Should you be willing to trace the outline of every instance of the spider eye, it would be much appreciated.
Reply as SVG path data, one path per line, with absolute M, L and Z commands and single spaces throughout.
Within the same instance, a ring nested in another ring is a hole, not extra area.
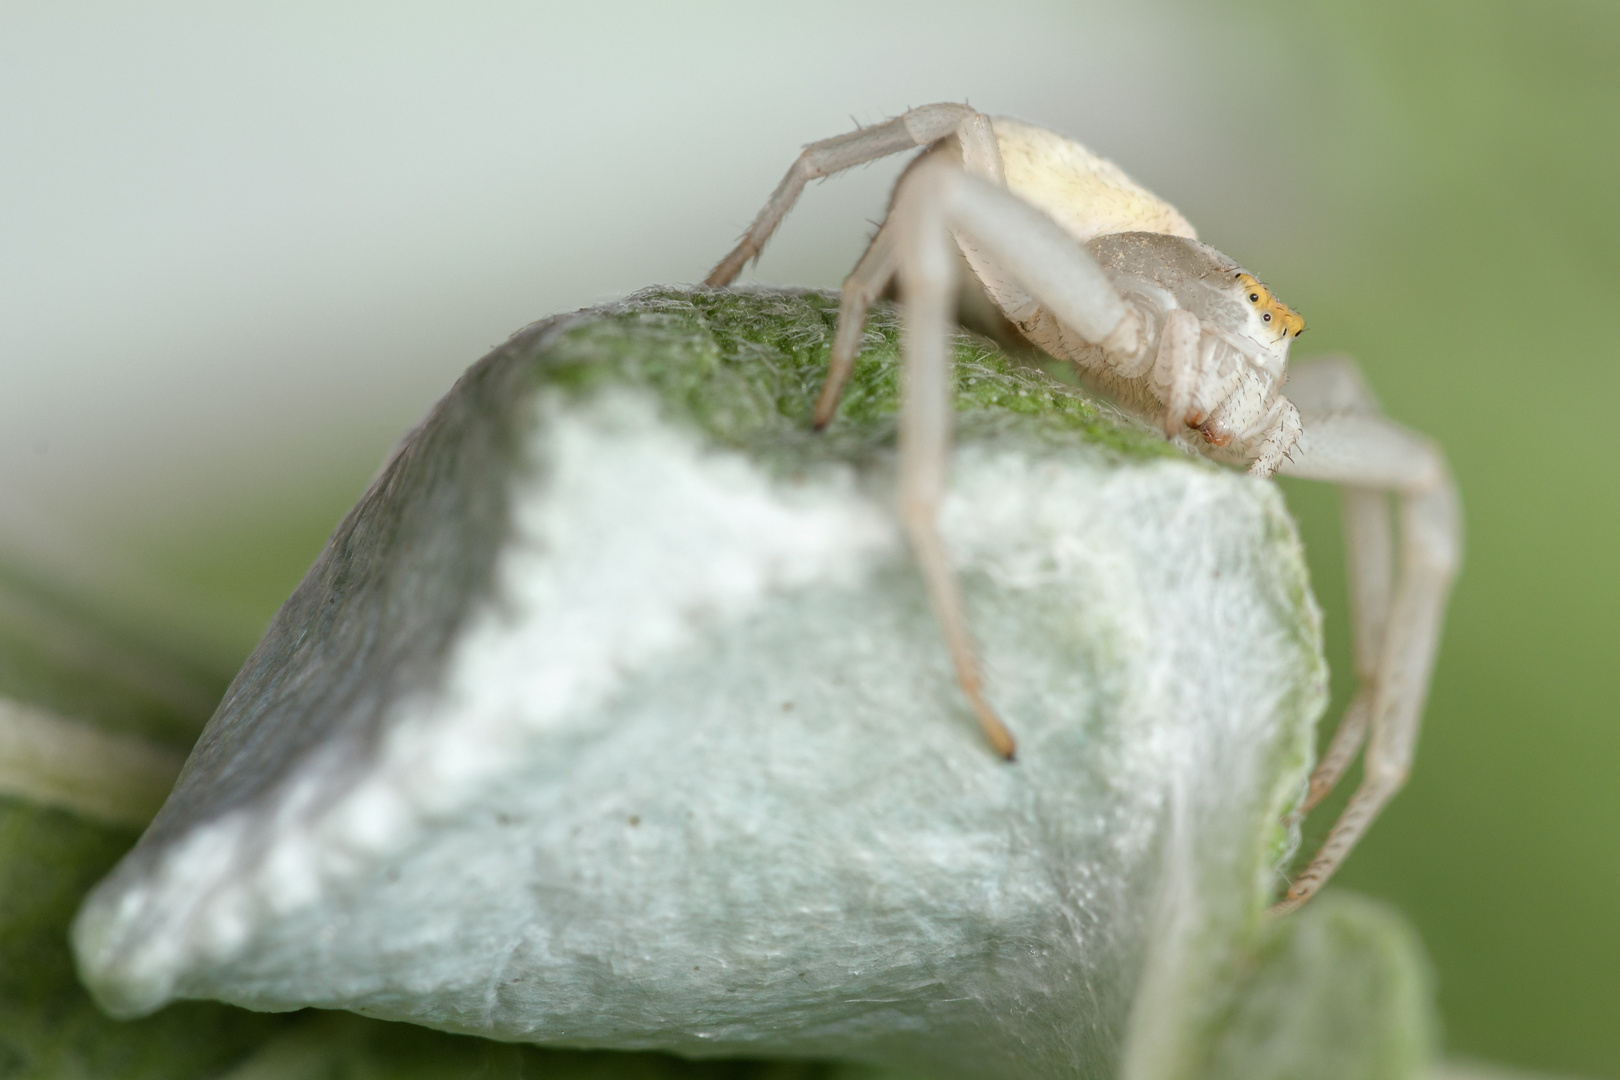
M 1270 312 L 1263 314 L 1263 321 L 1268 322 L 1272 321 L 1272 316 Z
M 1260 299 L 1258 293 L 1250 293 L 1249 298 L 1250 302 L 1257 303 Z

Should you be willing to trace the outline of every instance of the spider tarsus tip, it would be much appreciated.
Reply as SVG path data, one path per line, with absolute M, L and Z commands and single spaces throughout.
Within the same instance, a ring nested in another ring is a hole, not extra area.
M 999 731 L 988 732 L 993 749 L 1000 758 L 1009 763 L 1016 763 L 1017 745 L 1016 741 L 1003 726 Z

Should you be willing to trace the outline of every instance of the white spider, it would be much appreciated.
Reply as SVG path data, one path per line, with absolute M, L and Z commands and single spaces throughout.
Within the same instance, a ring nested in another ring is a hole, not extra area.
M 913 147 L 929 148 L 901 175 L 885 221 L 845 283 L 828 378 L 816 409 L 816 426 L 829 423 L 852 367 L 868 306 L 897 278 L 905 321 L 900 441 L 900 511 L 962 686 L 993 746 L 1011 759 L 1015 743 L 987 701 L 952 565 L 935 527 L 950 443 L 950 339 L 962 260 L 989 299 L 1031 344 L 1076 366 L 1086 381 L 1194 448 L 1265 478 L 1276 472 L 1342 484 L 1358 689 L 1312 778 L 1302 813 L 1322 801 L 1366 741 L 1364 779 L 1314 858 L 1276 907 L 1295 908 L 1318 890 L 1406 778 L 1461 540 L 1458 498 L 1442 454 L 1433 443 L 1384 418 L 1352 360 L 1321 359 L 1286 372 L 1290 344 L 1304 321 L 1234 261 L 1198 241 L 1180 213 L 1071 139 L 1016 120 L 987 117 L 962 104 L 937 104 L 911 110 L 897 119 L 806 146 L 738 246 L 709 274 L 707 285 L 723 287 L 757 254 L 810 180 Z M 1398 562 L 1389 495 L 1400 503 Z M 1278 393 L 1286 377 L 1292 400 Z

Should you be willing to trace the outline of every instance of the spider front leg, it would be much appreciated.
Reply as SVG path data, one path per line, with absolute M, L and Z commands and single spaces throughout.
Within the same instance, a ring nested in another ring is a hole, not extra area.
M 899 117 L 877 125 L 813 143 L 804 148 L 736 247 L 711 271 L 704 284 L 714 288 L 728 285 L 751 259 L 757 257 L 786 214 L 792 209 L 808 180 L 827 176 L 889 155 L 932 144 L 954 134 L 959 138 L 966 165 L 999 182 L 1003 179 L 1000 152 L 988 119 L 966 104 L 942 103 L 913 108 Z
M 1123 300 L 1096 261 L 1050 218 L 999 186 L 944 160 L 922 162 L 901 180 L 888 221 L 856 273 L 865 288 L 881 290 L 890 273 L 898 273 L 904 312 L 902 396 L 899 429 L 899 499 L 903 521 L 962 688 L 993 747 L 1011 760 L 1014 740 L 985 697 L 981 670 L 966 620 L 954 567 L 937 527 L 938 509 L 944 494 L 953 404 L 951 339 L 956 291 L 956 255 L 951 246 L 958 240 L 973 244 L 1016 279 L 1002 288 L 1026 288 L 1029 307 L 1041 306 L 1084 337 L 1130 358 L 1142 352 L 1143 318 Z M 854 327 L 856 336 L 864 309 L 852 318 L 842 311 L 839 337 Z
M 1298 907 L 1318 891 L 1405 780 L 1413 754 L 1449 590 L 1461 558 L 1461 521 L 1457 490 L 1441 453 L 1432 443 L 1383 418 L 1352 362 L 1339 358 L 1298 366 L 1290 376 L 1289 392 L 1299 406 L 1307 435 L 1281 473 L 1342 484 L 1358 688 L 1332 743 L 1313 774 L 1304 810 L 1316 805 L 1331 790 L 1366 737 L 1365 776 L 1321 848 L 1273 910 L 1283 912 Z M 1398 524 L 1391 522 L 1390 498 L 1399 505 Z

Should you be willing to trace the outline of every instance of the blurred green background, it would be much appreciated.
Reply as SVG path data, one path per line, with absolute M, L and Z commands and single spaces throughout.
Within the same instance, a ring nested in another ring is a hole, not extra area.
M 1177 204 L 1211 242 L 1254 269 L 1309 320 L 1298 356 L 1345 349 L 1359 357 L 1391 414 L 1443 443 L 1463 489 L 1469 539 L 1414 776 L 1338 880 L 1399 905 L 1417 924 L 1436 966 L 1450 1052 L 1571 1073 L 1620 1077 L 1620 782 L 1620 568 L 1615 567 L 1620 497 L 1608 420 L 1619 397 L 1620 4 L 1609 2 L 1150 3 L 1124 10 L 1079 2 L 759 5 L 710 0 L 686 5 L 288 5 L 233 13 L 196 6 L 8 5 L 0 11 L 0 294 L 0 538 L 10 562 L 226 679 L 389 447 L 468 363 L 526 321 L 654 283 L 699 278 L 746 222 L 801 143 L 932 100 L 964 99 L 1073 133 Z M 760 280 L 835 287 L 881 209 L 897 163 L 814 187 L 757 272 Z M 1335 499 L 1331 491 L 1288 486 L 1307 539 L 1336 673 L 1350 670 Z
M 1393 415 L 1434 435 L 1448 451 L 1464 494 L 1469 542 L 1412 781 L 1341 875 L 1340 883 L 1395 901 L 1419 926 L 1440 976 L 1440 999 L 1453 1051 L 1608 1076 L 1620 1075 L 1620 862 L 1612 839 L 1620 829 L 1620 543 L 1620 472 L 1611 453 L 1610 413 L 1620 387 L 1620 345 L 1612 332 L 1620 279 L 1620 4 L 1374 4 L 1312 6 L 1289 17 L 1285 36 L 1298 63 L 1297 94 L 1274 110 L 1310 167 L 1324 233 L 1310 246 L 1264 236 L 1267 271 L 1313 322 L 1307 350 L 1345 348 L 1360 357 Z M 1330 659 L 1337 673 L 1349 668 L 1333 499 L 1293 484 L 1287 493 L 1304 525 L 1319 597 L 1329 614 Z

